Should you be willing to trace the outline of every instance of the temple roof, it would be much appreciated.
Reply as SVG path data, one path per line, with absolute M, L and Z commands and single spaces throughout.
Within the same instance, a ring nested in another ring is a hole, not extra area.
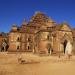
M 27 23 L 25 19 L 24 19 L 22 23 L 22 25 L 27 25 Z
M 40 25 L 38 26 L 42 25 L 46 25 L 47 21 L 48 22 L 50 23 L 50 22 L 53 23 L 54 23 L 54 21 L 48 17 L 48 16 L 41 12 L 36 12 L 31 18 L 29 24 L 30 25 Z
M 55 30 L 63 30 L 61 29 L 66 30 L 71 30 L 71 27 L 65 22 L 62 23 L 58 25 L 56 25 Z M 64 27 L 65 26 L 67 27 Z
M 17 25 L 15 24 L 13 24 L 12 27 L 17 27 Z
M 11 28 L 10 32 L 17 32 L 18 30 L 17 31 L 18 28 L 16 24 L 13 24 L 12 26 L 12 30 Z

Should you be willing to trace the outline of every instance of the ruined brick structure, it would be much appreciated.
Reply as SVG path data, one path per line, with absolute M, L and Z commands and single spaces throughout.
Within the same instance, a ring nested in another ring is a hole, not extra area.
M 59 52 L 64 54 L 65 52 L 65 48 L 67 40 L 68 41 L 70 41 L 73 46 L 73 52 L 74 50 L 74 42 L 75 40 L 73 35 L 74 33 L 74 29 L 73 29 L 66 23 L 64 23 L 58 24 L 51 19 L 47 16 L 44 14 L 40 12 L 36 12 L 31 18 L 29 22 L 28 23 L 24 20 L 22 23 L 21 27 L 18 27 L 14 24 L 12 27 L 11 31 L 9 33 L 9 47 L 8 52 L 18 52 L 16 51 L 20 52 L 18 51 L 23 52 L 28 52 L 39 53 L 43 53 L 47 54 L 51 52 L 50 51 L 51 49 L 52 53 L 59 53 Z

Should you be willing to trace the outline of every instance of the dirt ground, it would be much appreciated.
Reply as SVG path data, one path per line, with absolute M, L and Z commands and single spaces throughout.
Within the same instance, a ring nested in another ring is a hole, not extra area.
M 61 58 L 58 58 L 58 56 L 42 56 L 34 55 L 30 53 L 25 53 L 19 54 L 15 53 L 15 54 L 4 53 L 0 53 L 0 75 L 75 75 L 75 56 L 72 56 L 71 60 L 66 59 L 63 55 Z M 19 55 L 21 55 L 24 61 L 25 59 L 26 62 L 30 62 L 31 63 L 21 64 L 19 63 L 18 60 Z

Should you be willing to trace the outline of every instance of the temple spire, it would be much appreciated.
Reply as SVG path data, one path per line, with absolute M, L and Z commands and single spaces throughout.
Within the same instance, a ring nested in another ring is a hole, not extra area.
M 22 25 L 27 25 L 27 24 L 25 17 L 22 23 Z

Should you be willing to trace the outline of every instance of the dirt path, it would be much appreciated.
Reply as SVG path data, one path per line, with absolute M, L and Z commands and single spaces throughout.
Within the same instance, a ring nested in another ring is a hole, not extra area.
M 19 64 L 17 60 L 17 55 L 15 54 L 11 54 L 1 53 L 0 56 L 0 75 L 75 75 L 75 61 L 70 60 L 69 62 L 68 60 L 66 61 L 62 60 L 57 57 L 50 57 L 52 56 L 44 57 L 40 57 L 35 55 L 29 54 L 25 54 L 24 53 L 23 58 L 27 60 L 31 60 L 40 61 L 40 63 L 35 64 L 37 63 L 31 64 Z

